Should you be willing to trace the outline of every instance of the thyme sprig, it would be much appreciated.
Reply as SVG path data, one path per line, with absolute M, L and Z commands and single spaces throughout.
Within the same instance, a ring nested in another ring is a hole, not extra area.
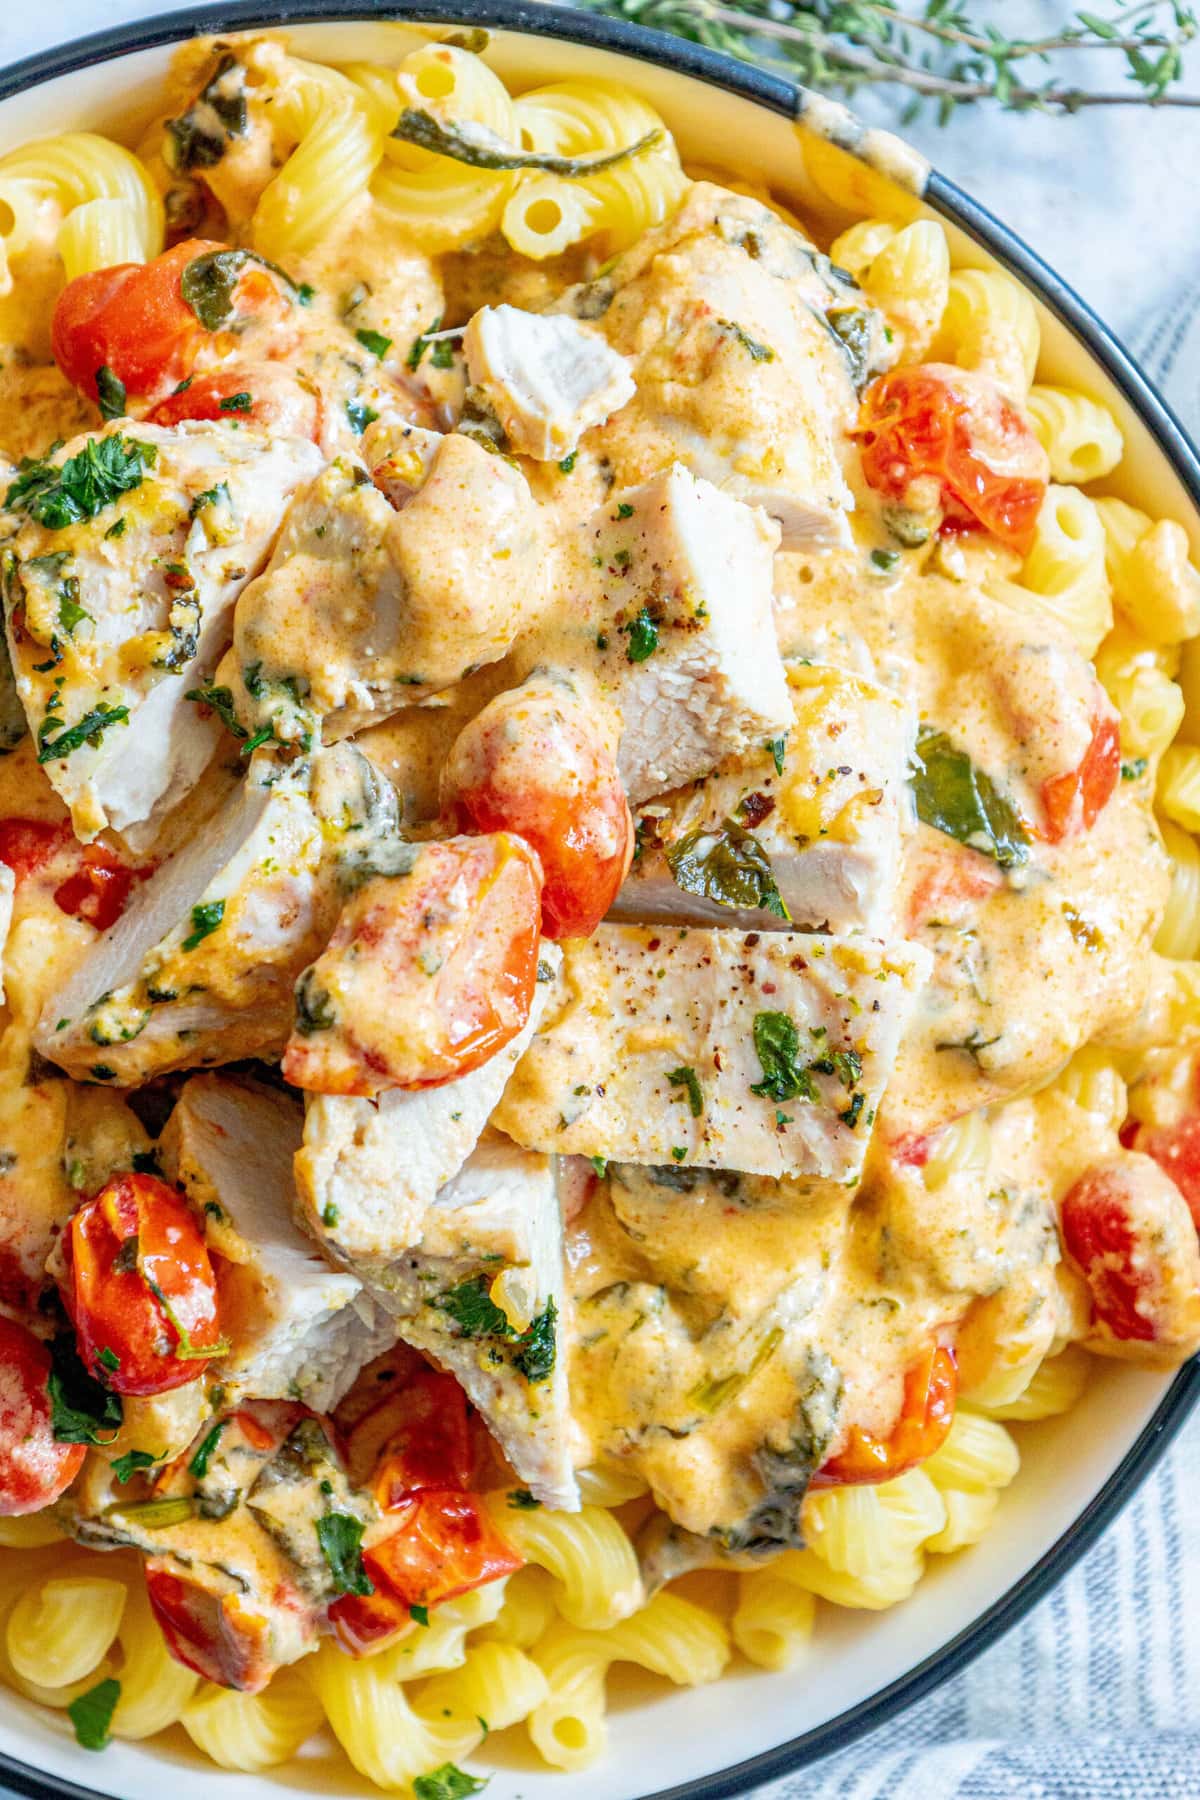
M 958 105 L 990 101 L 1008 110 L 1074 113 L 1088 107 L 1134 105 L 1200 107 L 1200 96 L 1175 91 L 1183 69 L 1183 49 L 1200 31 L 1197 10 L 1181 0 L 1117 0 L 1103 13 L 1078 9 L 1059 32 L 1039 37 L 1010 37 L 990 23 L 979 24 L 958 0 L 929 0 L 912 12 L 882 0 L 577 0 L 587 10 L 608 13 L 675 34 L 742 59 L 782 66 L 808 86 L 852 95 L 863 88 L 895 86 L 909 95 L 902 117 L 905 123 L 932 104 L 943 124 Z M 1125 87 L 1085 87 L 1071 82 L 1057 60 L 1079 50 L 1103 51 L 1123 59 Z

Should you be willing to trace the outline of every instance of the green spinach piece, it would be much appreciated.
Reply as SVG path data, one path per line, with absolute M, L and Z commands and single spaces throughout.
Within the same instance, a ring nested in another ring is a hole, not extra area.
M 799 1036 L 796 1026 L 788 1014 L 774 1010 L 757 1013 L 753 1023 L 753 1040 L 763 1073 L 762 1081 L 751 1086 L 751 1093 L 780 1103 L 798 1098 L 815 1103 L 821 1098 L 809 1069 L 799 1061 Z
M 106 702 L 100 702 L 97 707 L 87 713 L 75 724 L 60 731 L 58 737 L 51 737 L 50 733 L 61 721 L 57 713 L 48 709 L 38 729 L 38 764 L 66 758 L 86 742 L 94 748 L 98 747 L 104 731 L 111 726 L 128 720 L 127 706 L 110 707 Z
M 491 171 L 538 170 L 570 179 L 580 179 L 608 170 L 651 149 L 663 139 L 662 129 L 651 130 L 632 144 L 615 150 L 577 157 L 560 156 L 552 153 L 519 151 L 483 129 L 447 124 L 421 109 L 404 108 L 391 136 L 469 166 Z
M 364 1527 L 362 1522 L 351 1514 L 330 1511 L 316 1522 L 316 1531 L 321 1550 L 331 1574 L 336 1592 L 366 1597 L 374 1593 L 374 1587 L 363 1566 L 361 1544 Z
M 719 826 L 691 831 L 668 849 L 666 858 L 677 887 L 726 907 L 761 910 L 788 922 L 791 917 L 778 889 L 770 859 L 755 834 L 728 817 Z
M 121 1684 L 117 1679 L 110 1677 L 103 1680 L 71 1702 L 66 1709 L 80 1747 L 95 1751 L 103 1750 L 110 1741 L 111 1724 L 121 1693 Z
M 120 1397 L 106 1388 L 87 1371 L 80 1359 L 74 1335 L 68 1331 L 57 1334 L 48 1345 L 52 1367 L 46 1384 L 50 1401 L 52 1434 L 57 1442 L 96 1446 L 112 1443 L 123 1423 L 123 1409 Z
M 955 747 L 946 733 L 925 724 L 919 729 L 912 783 L 918 817 L 926 824 L 995 861 L 1003 870 L 1020 867 L 1029 861 L 1029 836 L 1013 804 L 1000 792 L 985 771 L 977 769 L 966 752 Z

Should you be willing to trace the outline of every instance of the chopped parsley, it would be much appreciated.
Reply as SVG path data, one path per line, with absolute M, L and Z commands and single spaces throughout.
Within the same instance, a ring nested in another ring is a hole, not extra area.
M 1145 756 L 1121 762 L 1120 769 L 1121 781 L 1133 781 L 1139 779 L 1146 771 L 1149 761 Z
M 493 1337 L 510 1341 L 514 1350 L 513 1364 L 531 1385 L 546 1379 L 555 1367 L 557 1309 L 553 1297 L 549 1299 L 543 1312 L 535 1317 L 523 1333 L 515 1333 L 505 1313 L 490 1299 L 487 1275 L 481 1273 L 443 1294 L 436 1302 L 438 1309 L 446 1313 L 458 1327 L 460 1335 L 467 1338 Z
M 185 694 L 186 699 L 210 708 L 218 717 L 235 738 L 243 741 L 248 735 L 236 717 L 232 693 L 227 686 L 210 686 L 188 690 Z
M 210 1460 L 229 1422 L 226 1418 L 217 1422 L 205 1436 L 188 1463 L 188 1472 L 198 1479 L 203 1479 L 207 1474 Z
M 61 721 L 52 703 L 48 704 L 46 715 L 42 721 L 37 734 L 39 764 L 66 758 L 85 743 L 97 748 L 103 732 L 111 726 L 128 721 L 128 708 L 124 706 L 111 707 L 106 702 L 101 702 L 72 726 L 64 728 L 55 738 L 49 735 Z
M 120 1359 L 111 1348 L 106 1346 L 99 1351 L 96 1356 L 96 1363 L 107 1373 L 113 1373 L 120 1369 Z
M 367 1597 L 375 1591 L 363 1565 L 361 1547 L 364 1526 L 360 1520 L 347 1513 L 329 1512 L 316 1522 L 316 1531 L 321 1550 L 331 1575 L 336 1593 Z
M 514 1359 L 515 1365 L 531 1385 L 536 1385 L 550 1376 L 555 1366 L 556 1358 L 556 1342 L 555 1329 L 557 1314 L 556 1302 L 550 1297 L 542 1313 L 537 1316 L 518 1340 L 520 1346 Z
M 895 568 L 900 559 L 900 551 L 892 549 L 883 549 L 875 548 L 869 554 L 869 562 L 874 570 L 884 573 L 889 572 Z
M 772 758 L 777 776 L 782 776 L 784 769 L 787 739 L 786 734 L 767 742 L 765 747 Z
M 558 468 L 561 473 L 565 475 L 572 473 L 576 465 L 578 450 L 573 450 L 570 454 L 558 462 Z
M 477 1778 L 462 1770 L 452 1763 L 447 1762 L 428 1774 L 416 1777 L 412 1784 L 415 1800 L 464 1800 L 483 1791 L 489 1780 Z
M 121 1682 L 109 1676 L 73 1700 L 66 1709 L 71 1721 L 77 1741 L 81 1747 L 95 1751 L 103 1750 L 110 1741 L 112 1720 L 121 1695 Z
M 345 410 L 349 423 L 356 434 L 361 435 L 369 425 L 377 420 L 379 416 L 378 411 L 359 399 L 351 398 L 346 401 Z
M 526 1489 L 511 1490 L 508 1496 L 508 1505 L 511 1509 L 527 1511 L 540 1509 L 541 1503 Z
M 751 1086 L 751 1093 L 780 1103 L 799 1098 L 814 1102 L 820 1097 L 809 1069 L 799 1062 L 799 1038 L 797 1028 L 787 1013 L 766 1010 L 755 1015 L 753 1026 L 753 1040 L 762 1070 L 762 1081 Z
M 223 919 L 225 908 L 224 898 L 215 901 L 195 904 L 191 912 L 192 930 L 183 940 L 181 948 L 186 952 L 192 951 L 206 938 L 217 930 Z
M 219 403 L 219 411 L 226 413 L 247 413 L 252 409 L 253 403 L 252 397 L 248 391 L 243 390 L 220 399 Z
M 73 636 L 76 626 L 83 621 L 92 622 L 92 615 L 78 603 L 79 583 L 77 578 L 69 577 L 63 581 L 59 594 L 59 606 L 58 613 L 59 623 L 68 636 Z
M 448 369 L 453 367 L 454 358 L 452 345 L 448 339 L 434 338 L 441 328 L 442 316 L 438 315 L 429 327 L 412 341 L 405 359 L 406 366 L 412 371 L 416 372 L 428 349 L 432 366 L 439 369 Z
M 700 1081 L 694 1068 L 687 1066 L 682 1066 L 667 1073 L 667 1080 L 672 1087 L 679 1087 L 685 1090 L 690 1112 L 693 1117 L 701 1117 L 704 1111 L 704 1099 Z
M 429 1627 L 429 1614 L 428 1607 L 420 1604 L 410 1604 L 409 1610 L 410 1616 L 414 1622 L 423 1627 Z
M 647 607 L 643 606 L 634 619 L 619 629 L 627 635 L 626 657 L 628 661 L 635 664 L 647 660 L 659 648 L 659 634 L 658 627 Z
M 153 1466 L 158 1459 L 153 1453 L 133 1449 L 114 1459 L 111 1466 L 115 1478 L 118 1483 L 124 1485 L 138 1472 Z
M 591 1156 L 589 1160 L 594 1171 L 597 1176 L 602 1179 L 606 1177 L 608 1169 L 608 1163 L 607 1159 L 601 1156 Z
M 381 360 L 385 356 L 393 341 L 391 338 L 368 328 L 358 328 L 355 334 L 359 343 L 372 354 Z
M 617 508 L 616 517 L 620 520 L 628 519 L 633 516 L 634 509 L 632 504 L 627 502 L 619 502 Z
M 296 289 L 296 298 L 299 304 L 306 307 L 310 306 L 315 296 L 317 291 L 313 285 L 307 282 L 301 282 Z
M 111 420 L 126 415 L 126 388 L 108 364 L 103 364 L 97 369 L 95 380 L 98 404 L 101 415 L 105 420 Z
M 322 1224 L 329 1229 L 334 1229 L 339 1224 L 340 1212 L 336 1204 L 329 1202 L 322 1209 L 321 1218 Z
M 60 530 L 94 517 L 125 493 L 137 488 L 157 458 L 157 447 L 116 433 L 109 437 L 87 439 L 82 450 L 58 467 L 47 459 L 21 459 L 16 478 L 6 491 L 5 506 L 24 513 L 50 530 Z

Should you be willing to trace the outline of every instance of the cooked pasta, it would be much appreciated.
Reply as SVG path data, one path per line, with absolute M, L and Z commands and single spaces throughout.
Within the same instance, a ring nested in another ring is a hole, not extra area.
M 669 123 L 635 87 L 578 75 L 512 93 L 468 34 L 376 34 L 379 62 L 306 61 L 276 34 L 188 46 L 133 152 L 87 131 L 45 139 L 0 157 L 0 447 L 6 464 L 0 573 L 10 674 L 0 667 L 0 1375 L 0 1681 L 77 1728 L 101 1683 L 120 1740 L 182 1730 L 211 1765 L 250 1776 L 287 1764 L 326 1730 L 364 1782 L 416 1796 L 473 1784 L 456 1764 L 518 1726 L 551 1770 L 580 1770 L 604 1753 L 609 1669 L 627 1662 L 680 1687 L 718 1680 L 734 1655 L 776 1672 L 823 1648 L 828 1606 L 878 1612 L 910 1597 L 928 1564 L 981 1542 L 1019 1469 L 1021 1430 L 1079 1402 L 1097 1355 L 1166 1366 L 1200 1348 L 1200 1255 L 1174 1151 L 1200 1118 L 1200 584 L 1182 523 L 1142 510 L 1103 386 L 1066 385 L 1031 296 L 1000 269 L 953 269 L 948 229 L 880 172 L 812 133 L 786 205 L 754 179 L 683 169 Z
M 1121 461 L 1124 448 L 1122 434 L 1109 408 L 1076 390 L 1034 384 L 1027 395 L 1026 407 L 1038 436 L 1049 456 L 1051 475 L 1056 482 L 1087 484 L 1110 474 Z

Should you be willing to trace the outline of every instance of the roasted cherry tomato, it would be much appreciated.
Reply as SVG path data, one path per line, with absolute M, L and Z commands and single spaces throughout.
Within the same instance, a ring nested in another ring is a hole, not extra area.
M 1195 1228 L 1181 1191 L 1155 1160 L 1134 1151 L 1122 1152 L 1088 1170 L 1069 1191 L 1061 1206 L 1062 1245 L 1085 1277 L 1091 1292 L 1095 1320 L 1113 1339 L 1193 1349 L 1200 1340 L 1200 1255 Z
M 355 1485 L 370 1485 L 383 1511 L 403 1506 L 415 1493 L 428 1489 L 466 1488 L 471 1478 L 473 1461 L 464 1392 L 453 1376 L 424 1368 L 418 1375 L 391 1391 L 354 1425 L 347 1438 L 348 1470 Z
M 273 1657 L 270 1619 L 252 1609 L 238 1594 L 219 1595 L 179 1571 L 176 1564 L 152 1557 L 146 1564 L 146 1583 L 149 1602 L 171 1655 L 182 1664 L 215 1684 L 253 1694 L 264 1688 L 279 1666 Z
M 135 1173 L 117 1175 L 74 1213 L 65 1244 L 69 1281 L 63 1297 L 75 1323 L 81 1357 L 88 1369 L 116 1392 L 132 1395 L 158 1394 L 183 1385 L 202 1375 L 210 1357 L 221 1352 L 215 1276 L 200 1232 L 189 1208 L 177 1192 L 156 1176 Z
M 1114 792 L 1120 775 L 1119 723 L 1111 713 L 1095 721 L 1087 752 L 1077 768 L 1045 782 L 1042 789 L 1044 824 L 1041 834 L 1046 841 L 1054 843 L 1082 829 L 1090 829 Z
M 0 820 L 0 860 L 10 868 L 18 885 L 45 867 L 53 856 L 72 841 L 70 825 L 15 817 Z
M 215 372 L 195 376 L 187 385 L 157 402 L 146 415 L 147 422 L 168 427 L 186 419 L 244 423 L 279 434 L 317 438 L 322 420 L 318 395 L 302 387 L 288 370 L 268 363 L 227 366 Z
M 902 1474 L 931 1456 L 943 1444 L 953 1422 L 957 1392 L 957 1372 L 951 1351 L 932 1345 L 906 1373 L 901 1413 L 889 1436 L 882 1438 L 852 1426 L 846 1446 L 814 1475 L 814 1487 L 884 1482 Z
M 1200 1232 L 1200 1116 L 1190 1116 L 1168 1126 L 1154 1126 L 1138 1123 L 1127 1134 L 1122 1131 L 1122 1140 L 1131 1148 L 1151 1157 L 1177 1186 L 1188 1206 L 1196 1228 Z
M 282 1061 L 285 1079 L 295 1086 L 331 1094 L 370 1095 L 390 1087 L 417 1088 L 443 1084 L 483 1064 L 519 1033 L 528 1018 L 536 981 L 542 879 L 537 855 L 519 836 L 498 833 L 419 845 L 409 874 L 372 879 L 346 902 L 328 948 L 296 983 L 296 1022 Z
M 52 895 L 61 912 L 84 919 L 99 930 L 106 930 L 120 916 L 134 881 L 150 873 L 150 869 L 133 870 L 100 843 L 79 847 L 68 825 L 18 818 L 0 820 L 0 860 L 12 870 L 18 886 L 35 876 L 54 878 L 61 872 L 65 878 L 57 881 Z
M 611 750 L 569 680 L 536 674 L 516 690 L 498 695 L 459 735 L 442 772 L 442 803 L 458 829 L 480 831 L 510 830 L 519 834 L 538 852 L 543 867 L 542 930 L 551 939 L 590 935 L 607 912 L 630 866 L 634 835 L 630 811 Z
M 201 347 L 215 345 L 217 334 L 207 328 L 182 294 L 182 277 L 189 264 L 202 256 L 229 251 L 227 246 L 204 239 L 187 239 L 145 265 L 124 264 L 80 276 L 67 284 L 56 305 L 51 330 L 52 351 L 61 371 L 80 391 L 97 400 L 97 371 L 106 366 L 131 398 L 158 398 L 190 374 Z M 238 318 L 284 305 L 274 278 L 257 263 L 245 261 L 233 285 L 231 303 Z
M 893 502 L 903 503 L 913 481 L 930 476 L 939 482 L 945 519 L 951 525 L 979 524 L 1022 555 L 1028 554 L 1047 485 L 1047 458 L 1031 428 L 985 376 L 946 365 L 932 364 L 895 369 L 872 382 L 864 392 L 857 429 L 865 478 L 871 487 Z
M 86 1446 L 58 1442 L 53 1438 L 48 1383 L 52 1363 L 44 1345 L 22 1326 L 0 1315 L 0 1517 L 38 1512 L 58 1498 L 78 1473 L 86 1454 Z
M 481 1500 L 473 1494 L 447 1490 L 423 1490 L 404 1503 L 401 1527 L 363 1553 L 363 1565 L 376 1591 L 368 1596 L 345 1595 L 332 1604 L 328 1617 L 342 1643 L 354 1653 L 363 1654 L 398 1632 L 409 1622 L 411 1606 L 432 1606 L 511 1573 L 522 1566 L 522 1559 L 496 1530 Z

